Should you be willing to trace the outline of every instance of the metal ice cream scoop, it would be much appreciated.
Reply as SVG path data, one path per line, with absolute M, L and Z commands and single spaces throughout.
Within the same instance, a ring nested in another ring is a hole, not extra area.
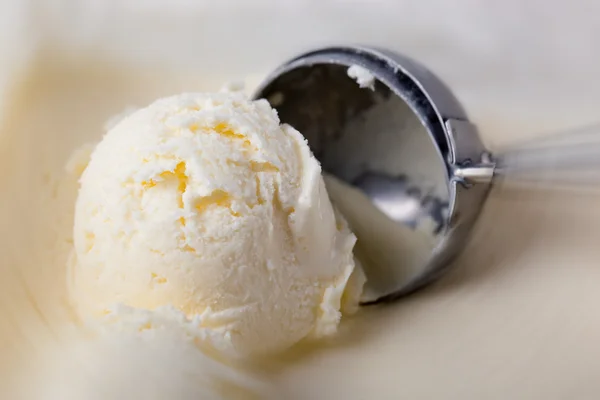
M 398 299 L 434 281 L 447 270 L 455 256 L 460 252 L 485 200 L 492 182 L 503 176 L 538 182 L 574 182 L 577 177 L 585 179 L 582 171 L 600 158 L 600 129 L 589 129 L 520 147 L 504 154 L 494 155 L 483 146 L 476 129 L 470 122 L 459 103 L 439 79 L 415 61 L 386 50 L 350 46 L 323 48 L 300 55 L 277 68 L 256 91 L 253 98 L 266 98 L 278 112 L 281 120 L 293 126 L 305 135 L 315 155 L 322 164 L 332 201 L 344 214 L 358 238 L 355 255 L 364 267 L 368 280 L 363 305 Z

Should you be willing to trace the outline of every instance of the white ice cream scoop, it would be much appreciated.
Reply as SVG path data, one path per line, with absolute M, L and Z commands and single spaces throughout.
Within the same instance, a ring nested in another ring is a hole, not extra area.
M 254 98 L 266 98 L 278 112 L 282 121 L 295 127 L 306 136 L 313 151 L 330 177 L 326 179 L 332 200 L 346 216 L 358 238 L 356 255 L 364 265 L 368 280 L 363 305 L 398 299 L 432 282 L 448 269 L 454 257 L 460 252 L 496 177 L 507 176 L 529 182 L 573 183 L 579 180 L 589 182 L 589 166 L 600 158 L 600 140 L 594 128 L 566 134 L 495 156 L 483 146 L 476 129 L 469 121 L 463 109 L 446 86 L 423 66 L 401 55 L 384 50 L 362 47 L 346 46 L 323 48 L 303 54 L 281 65 L 266 79 L 254 94 Z
M 161 99 L 129 115 L 112 127 L 95 148 L 83 173 L 75 209 L 74 248 L 69 277 L 71 298 L 76 309 L 83 317 L 112 318 L 115 324 L 139 323 L 139 330 L 160 329 L 165 325 L 180 325 L 190 337 L 202 338 L 202 342 L 228 354 L 242 357 L 282 350 L 305 338 L 325 337 L 336 332 L 342 313 L 353 312 L 364 280 L 360 268 L 356 269 L 352 250 L 356 239 L 329 200 L 318 162 L 311 153 L 304 137 L 288 125 L 281 125 L 275 112 L 266 101 L 250 101 L 241 93 L 188 93 Z

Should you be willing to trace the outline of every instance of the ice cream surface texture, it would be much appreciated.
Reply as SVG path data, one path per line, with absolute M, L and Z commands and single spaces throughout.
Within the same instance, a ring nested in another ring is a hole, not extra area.
M 214 93 L 210 94 L 185 94 L 162 99 L 127 116 L 111 128 L 94 150 L 80 180 L 80 188 L 75 212 L 73 265 L 70 279 L 73 302 L 83 314 L 99 316 L 114 312 L 115 304 L 143 310 L 171 308 L 186 315 L 186 322 L 217 337 L 216 347 L 241 356 L 284 349 L 306 337 L 328 335 L 336 331 L 342 312 L 356 304 L 363 282 L 362 271 L 355 268 L 352 250 L 356 240 L 343 219 L 332 207 L 322 179 L 320 166 L 302 135 L 292 127 L 280 124 L 277 114 L 265 100 L 250 101 L 242 93 Z

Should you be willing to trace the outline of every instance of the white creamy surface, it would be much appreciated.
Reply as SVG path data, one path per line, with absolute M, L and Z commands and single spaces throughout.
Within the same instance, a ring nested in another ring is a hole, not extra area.
M 321 169 L 300 132 L 280 122 L 276 112 L 265 99 L 251 101 L 243 93 L 186 93 L 160 99 L 124 118 L 108 131 L 94 150 L 82 175 L 75 208 L 73 260 L 69 277 L 74 306 L 85 315 L 103 316 L 117 302 L 144 311 L 170 306 L 187 316 L 200 336 L 211 337 L 209 345 L 229 354 L 243 356 L 284 350 L 308 337 L 319 338 L 336 334 L 344 301 L 357 308 L 360 290 L 348 291 L 354 270 L 353 248 L 357 239 L 332 207 L 321 174 Z
M 186 91 L 217 90 L 226 80 L 261 76 L 285 57 L 320 43 L 357 42 L 387 46 L 419 59 L 441 76 L 456 93 L 491 145 L 503 145 L 544 132 L 590 123 L 599 120 L 600 82 L 597 78 L 600 53 L 596 41 L 600 31 L 596 21 L 600 6 L 592 1 L 552 2 L 513 0 L 495 3 L 470 1 L 340 1 L 230 2 L 130 2 L 112 0 L 100 2 L 37 2 L 33 12 L 21 9 L 27 2 L 2 2 L 0 26 L 10 31 L 1 36 L 3 112 L 0 130 L 0 226 L 1 248 L 0 333 L 3 355 L 0 365 L 0 398 L 13 398 L 40 382 L 32 373 L 32 359 L 43 354 L 70 354 L 74 343 L 61 323 L 71 318 L 64 301 L 65 277 L 75 184 L 59 179 L 70 153 L 82 144 L 100 137 L 106 118 L 132 106 L 141 106 L 158 97 Z M 600 368 L 600 315 L 595 307 L 600 300 L 597 238 L 600 233 L 598 199 L 592 195 L 506 192 L 492 194 L 467 252 L 450 275 L 433 288 L 393 306 L 365 310 L 343 326 L 338 342 L 295 353 L 266 366 L 275 398 L 422 399 L 533 399 L 596 398 L 600 390 L 598 375 Z M 168 398 L 177 389 L 186 400 L 202 393 L 190 372 L 212 367 L 193 359 L 181 362 L 185 349 L 166 353 L 150 346 L 131 362 L 139 367 L 128 383 L 149 385 L 158 376 L 177 385 L 158 386 L 149 393 L 157 399 Z M 120 363 L 129 347 L 123 342 L 116 352 L 97 351 L 105 360 L 92 367 L 78 368 L 79 358 L 63 370 L 63 383 L 77 377 L 80 389 L 89 394 L 118 380 Z M 43 49 L 28 69 L 19 64 L 34 46 L 24 42 L 39 38 Z M 80 393 L 71 398 L 94 398 Z
M 435 237 L 430 233 L 434 231 L 434 221 L 430 218 L 423 218 L 419 226 L 414 229 L 396 223 L 376 207 L 364 193 L 352 186 L 330 175 L 326 174 L 324 178 L 329 195 L 335 207 L 345 216 L 354 234 L 359 238 L 354 249 L 355 256 L 364 267 L 368 282 L 365 286 L 361 299 L 365 301 L 371 301 L 397 290 L 411 280 L 426 264 L 429 258 L 433 253 L 436 243 Z
M 362 88 L 368 88 L 374 90 L 375 79 L 373 75 L 365 68 L 358 65 L 353 65 L 348 68 L 347 72 L 348 76 L 356 80 L 357 84 Z

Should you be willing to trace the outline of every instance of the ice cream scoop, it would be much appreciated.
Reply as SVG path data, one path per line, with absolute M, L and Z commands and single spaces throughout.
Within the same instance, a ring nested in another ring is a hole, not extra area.
M 251 101 L 240 93 L 188 94 L 162 99 L 129 115 L 115 125 L 95 148 L 81 177 L 74 222 L 74 258 L 71 277 L 73 302 L 83 315 L 101 316 L 118 312 L 120 306 L 126 306 L 128 315 L 133 310 L 171 310 L 181 314 L 187 326 L 206 332 L 219 350 L 242 356 L 281 350 L 304 338 L 325 336 L 335 332 L 342 313 L 356 306 L 364 279 L 355 264 L 352 251 L 356 239 L 341 216 L 331 205 L 321 174 L 321 167 L 310 151 L 305 139 L 295 128 L 280 124 L 277 114 L 265 100 Z M 150 318 L 140 329 L 153 329 Z
M 295 127 L 306 136 L 313 151 L 323 166 L 325 173 L 336 178 L 327 180 L 332 200 L 344 213 L 357 237 L 356 254 L 363 264 L 367 278 L 362 304 L 396 300 L 434 281 L 448 269 L 463 247 L 495 177 L 511 177 L 524 182 L 589 183 L 590 174 L 597 173 L 597 161 L 600 157 L 600 136 L 598 127 L 568 133 L 493 155 L 483 146 L 476 129 L 448 88 L 422 65 L 404 56 L 385 50 L 366 47 L 345 46 L 323 48 L 302 54 L 284 63 L 265 79 L 254 94 L 254 98 L 266 98 L 276 108 L 282 121 Z

